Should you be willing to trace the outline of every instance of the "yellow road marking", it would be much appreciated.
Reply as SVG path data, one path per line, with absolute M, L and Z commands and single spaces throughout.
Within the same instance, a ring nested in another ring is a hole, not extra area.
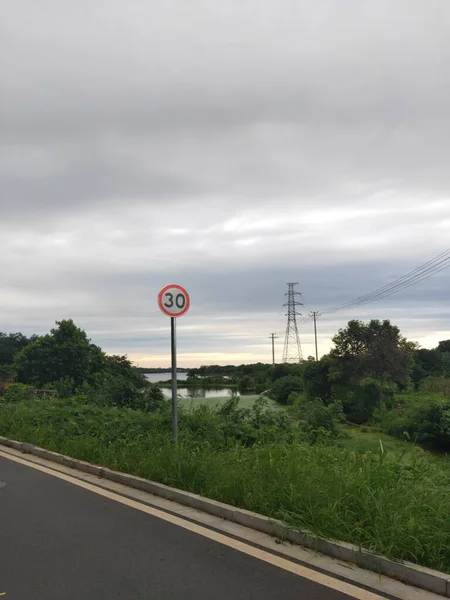
M 168 522 L 209 539 L 253 557 L 291 573 L 342 593 L 358 600 L 385 600 L 385 597 L 308 568 L 283 558 L 206 528 L 155 508 L 78 479 L 64 473 L 50 469 L 44 466 L 0 451 L 2 457 L 32 468 L 70 483 L 104 497 Z

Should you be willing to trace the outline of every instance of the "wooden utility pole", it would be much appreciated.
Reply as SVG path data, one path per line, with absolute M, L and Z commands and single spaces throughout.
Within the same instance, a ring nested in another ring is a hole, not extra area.
M 318 361 L 318 353 L 317 332 L 317 318 L 322 315 L 320 315 L 320 312 L 316 311 L 312 311 L 308 314 L 313 318 L 314 322 L 314 327 L 315 345 L 315 349 L 316 361 Z
M 275 365 L 275 351 L 274 340 L 278 337 L 275 333 L 271 333 L 269 337 L 272 341 L 272 364 Z

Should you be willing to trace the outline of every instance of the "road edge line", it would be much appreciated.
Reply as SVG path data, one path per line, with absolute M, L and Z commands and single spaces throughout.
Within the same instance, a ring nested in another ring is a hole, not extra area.
M 408 562 L 397 562 L 380 555 L 375 554 L 352 544 L 320 538 L 309 532 L 290 528 L 279 521 L 263 515 L 242 509 L 195 494 L 167 486 L 150 480 L 97 465 L 42 448 L 29 443 L 13 440 L 0 436 L 0 445 L 12 448 L 26 454 L 30 454 L 55 463 L 155 495 L 241 525 L 249 528 L 315 551 L 402 582 L 406 584 L 446 597 L 450 599 L 450 575 Z

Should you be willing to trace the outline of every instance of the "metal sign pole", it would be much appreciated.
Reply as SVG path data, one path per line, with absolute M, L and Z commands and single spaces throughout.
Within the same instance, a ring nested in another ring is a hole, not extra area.
M 172 371 L 172 442 L 174 447 L 177 447 L 178 435 L 177 405 L 177 367 L 176 344 L 176 319 L 171 316 L 171 349 Z

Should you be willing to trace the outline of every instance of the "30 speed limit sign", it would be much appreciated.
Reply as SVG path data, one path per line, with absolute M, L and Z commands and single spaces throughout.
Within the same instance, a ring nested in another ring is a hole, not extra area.
M 158 294 L 158 305 L 161 311 L 166 315 L 170 317 L 171 327 L 171 360 L 172 382 L 172 441 L 175 448 L 177 445 L 178 433 L 177 400 L 178 402 L 177 389 L 177 354 L 176 331 L 176 318 L 185 315 L 190 307 L 190 298 L 188 293 L 182 286 L 175 284 L 171 284 L 164 287 Z
M 171 284 L 164 287 L 160 292 L 158 296 L 158 306 L 163 313 L 170 317 L 181 317 L 188 312 L 190 305 L 190 298 L 188 293 L 182 286 L 175 284 Z

